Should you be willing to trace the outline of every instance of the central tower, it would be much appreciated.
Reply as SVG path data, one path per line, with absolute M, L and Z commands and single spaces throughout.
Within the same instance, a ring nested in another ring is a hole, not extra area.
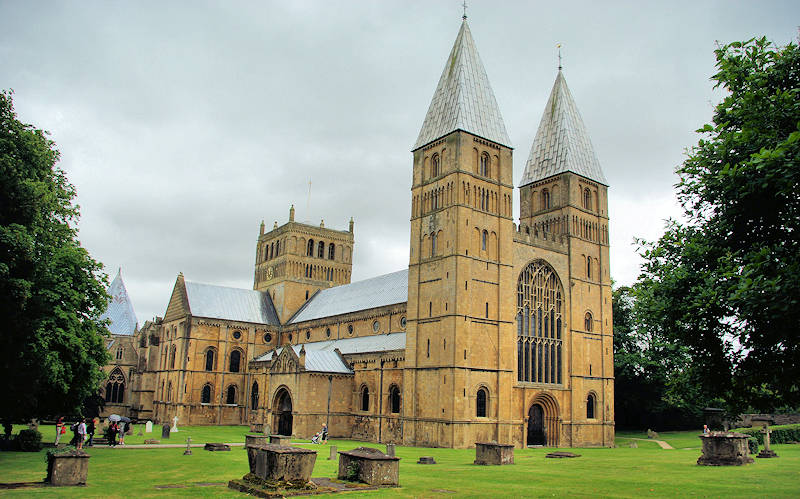
M 413 151 L 412 201 L 405 370 L 404 375 L 404 442 L 409 445 L 464 447 L 479 441 L 511 442 L 511 397 L 499 394 L 510 394 L 514 381 L 513 288 L 504 284 L 512 281 L 512 245 L 514 229 L 512 214 L 512 148 L 496 101 L 465 17 L 440 79 Z

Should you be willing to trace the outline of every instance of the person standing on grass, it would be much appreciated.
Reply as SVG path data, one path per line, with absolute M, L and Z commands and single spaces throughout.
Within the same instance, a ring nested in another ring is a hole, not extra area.
M 89 437 L 88 440 L 87 446 L 93 446 L 93 440 L 96 429 L 95 420 L 94 418 L 90 418 L 89 421 L 87 428 L 87 433 Z
M 121 445 L 124 445 L 124 439 L 127 428 L 128 423 L 120 421 L 118 426 L 119 430 L 119 442 L 117 442 Z
M 64 431 L 64 420 L 63 416 L 57 419 L 56 426 L 56 436 L 54 444 L 56 447 L 60 444 L 59 443 L 61 436 Z
M 87 428 L 86 424 L 84 420 L 80 420 L 77 425 L 77 437 L 76 448 L 80 450 L 83 446 L 84 440 L 87 432 Z
M 327 424 L 323 424 L 322 429 L 322 435 L 321 440 L 323 443 L 327 443 L 328 437 L 328 429 Z
M 111 446 L 116 446 L 116 435 L 118 430 L 117 427 L 117 423 L 114 421 L 112 421 L 109 426 L 108 432 L 109 438 L 108 445 Z

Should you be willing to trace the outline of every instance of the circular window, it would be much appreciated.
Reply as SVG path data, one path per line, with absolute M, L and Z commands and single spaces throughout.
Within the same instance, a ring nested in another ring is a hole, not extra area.
M 311 333 L 309 329 L 306 333 L 306 339 L 310 339 Z
M 330 337 L 331 336 L 331 332 L 330 328 L 326 328 L 326 337 Z
M 353 331 L 354 329 L 352 324 L 349 324 L 347 328 L 348 332 L 348 334 L 353 334 Z
M 380 322 L 377 320 L 375 320 L 372 325 L 373 330 L 374 332 L 378 332 L 380 328 Z
M 400 324 L 401 328 L 405 328 L 407 323 L 406 318 L 404 315 L 400 320 Z
M 233 338 L 238 340 L 239 339 L 240 339 L 242 335 L 240 331 L 234 331 L 233 334 Z
M 263 338 L 265 343 L 270 343 L 272 340 L 272 335 L 269 333 L 265 333 Z
M 293 335 L 290 333 L 288 336 L 288 341 L 291 342 L 293 338 Z

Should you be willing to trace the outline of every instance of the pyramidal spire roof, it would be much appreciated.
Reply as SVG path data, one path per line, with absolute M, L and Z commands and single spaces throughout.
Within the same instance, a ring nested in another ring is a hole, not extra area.
M 417 149 L 456 130 L 462 130 L 502 145 L 510 147 L 511 143 L 490 84 L 465 18 L 464 19 L 440 79 L 413 150 Z
M 532 146 L 520 186 L 544 179 L 557 174 L 569 171 L 604 185 L 608 185 L 590 140 L 588 133 L 561 71 L 559 70 Z
M 121 275 L 121 269 L 119 269 L 117 274 L 107 291 L 111 298 L 106 311 L 102 314 L 101 319 L 110 319 L 111 323 L 108 328 L 112 334 L 123 335 L 133 335 L 138 325 L 133 306 L 128 294 Z

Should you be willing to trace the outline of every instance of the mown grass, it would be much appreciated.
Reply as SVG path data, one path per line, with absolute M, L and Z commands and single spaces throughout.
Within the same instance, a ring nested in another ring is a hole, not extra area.
M 575 459 L 547 459 L 543 456 L 553 449 L 519 449 L 515 451 L 515 465 L 500 467 L 477 466 L 472 463 L 476 454 L 473 449 L 442 449 L 399 447 L 401 487 L 370 492 L 358 492 L 356 497 L 484 497 L 488 498 L 561 496 L 580 497 L 676 497 L 800 497 L 800 445 L 775 445 L 778 459 L 757 459 L 754 464 L 741 467 L 703 467 L 695 465 L 698 455 L 696 432 L 660 433 L 662 439 L 679 444 L 675 450 L 665 450 L 648 445 L 630 449 L 621 442 L 628 438 L 642 438 L 637 434 L 619 434 L 620 448 L 567 449 L 582 455 Z M 11 497 L 33 496 L 92 497 L 246 497 L 229 489 L 225 485 L 202 486 L 198 483 L 220 482 L 241 477 L 247 470 L 246 452 L 240 447 L 228 452 L 208 452 L 194 448 L 192 456 L 183 456 L 183 449 L 121 449 L 95 448 L 88 451 L 91 455 L 88 486 L 56 489 L 50 488 L 0 491 L 0 495 Z M 0 479 L 4 482 L 38 481 L 45 476 L 44 453 L 21 453 L 1 452 L 0 457 Z M 182 437 L 191 434 L 194 441 L 242 441 L 243 427 L 188 427 Z M 313 476 L 335 477 L 338 462 L 326 460 L 329 454 L 328 446 L 311 446 L 319 451 Z M 351 441 L 335 440 L 329 443 L 343 450 L 365 445 L 380 448 L 384 446 Z M 419 456 L 434 456 L 438 465 L 416 465 Z M 179 485 L 184 487 L 159 489 L 162 485 Z M 641 445 L 654 442 L 636 441 Z

